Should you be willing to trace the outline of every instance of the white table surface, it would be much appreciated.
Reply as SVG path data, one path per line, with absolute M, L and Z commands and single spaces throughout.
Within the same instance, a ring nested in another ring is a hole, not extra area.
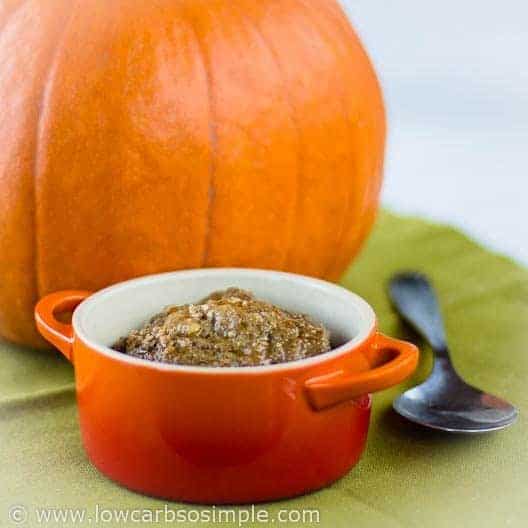
M 389 120 L 389 132 L 383 203 L 396 211 L 424 216 L 456 225 L 487 246 L 528 264 L 528 3 L 523 0 L 444 0 L 440 2 L 417 0 L 341 0 L 375 64 L 384 88 Z

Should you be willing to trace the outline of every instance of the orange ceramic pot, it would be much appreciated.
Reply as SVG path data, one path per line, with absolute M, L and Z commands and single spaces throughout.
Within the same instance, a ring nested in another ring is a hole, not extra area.
M 371 407 L 370 393 L 384 389 L 404 380 L 416 367 L 419 351 L 411 344 L 387 337 L 377 332 L 375 313 L 362 298 L 332 283 L 293 274 L 269 271 L 234 269 L 202 269 L 148 276 L 114 285 L 97 293 L 66 291 L 45 296 L 35 307 L 38 330 L 74 363 L 80 422 L 84 446 L 93 464 L 109 477 L 130 488 L 150 495 L 199 503 L 244 503 L 271 500 L 297 495 L 326 486 L 346 473 L 359 459 L 365 446 Z M 330 352 L 304 360 L 269 366 L 233 368 L 193 367 L 155 363 L 125 355 L 108 348 L 112 343 L 168 304 L 194 302 L 213 291 L 233 286 L 251 290 L 259 297 L 290 310 L 306 313 L 329 328 L 335 348 Z M 59 321 L 57 315 L 75 308 L 71 325 Z

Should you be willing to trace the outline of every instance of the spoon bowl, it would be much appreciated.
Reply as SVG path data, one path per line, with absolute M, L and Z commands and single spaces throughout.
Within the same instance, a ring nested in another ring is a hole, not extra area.
M 513 423 L 517 417 L 517 410 L 505 400 L 484 392 L 460 380 L 459 385 L 451 385 L 448 392 L 439 391 L 437 386 L 430 377 L 427 381 L 407 391 L 393 402 L 393 407 L 398 413 L 413 422 L 432 428 L 451 432 L 466 433 L 480 433 L 498 430 L 506 427 Z
M 413 272 L 397 274 L 391 281 L 389 287 L 389 294 L 396 308 L 406 321 L 418 331 L 431 345 L 434 357 L 433 370 L 425 382 L 407 391 L 393 402 L 393 408 L 402 416 L 416 423 L 430 428 L 459 433 L 480 433 L 498 430 L 509 426 L 517 419 L 518 410 L 505 400 L 474 387 L 465 382 L 456 371 L 451 361 L 439 308 L 432 286 L 424 275 Z

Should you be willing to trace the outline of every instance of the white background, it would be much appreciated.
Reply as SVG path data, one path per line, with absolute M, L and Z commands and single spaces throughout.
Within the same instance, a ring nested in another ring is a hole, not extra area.
M 456 225 L 486 245 L 528 264 L 528 68 L 528 3 L 524 0 L 505 0 L 501 2 L 485 0 L 341 0 L 375 64 L 384 89 L 389 119 L 389 132 L 383 203 L 397 211 L 421 215 Z

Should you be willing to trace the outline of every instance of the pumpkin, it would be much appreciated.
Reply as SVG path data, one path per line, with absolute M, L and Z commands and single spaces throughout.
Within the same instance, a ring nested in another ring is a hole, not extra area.
M 386 120 L 379 84 L 366 54 L 342 10 L 334 0 L 3 0 L 0 4 L 0 334 L 11 341 L 40 345 L 33 323 L 33 305 L 42 294 L 65 288 L 96 290 L 117 281 L 149 273 L 186 268 L 226 266 L 273 268 L 333 279 L 338 278 L 357 251 L 373 223 L 381 182 Z

